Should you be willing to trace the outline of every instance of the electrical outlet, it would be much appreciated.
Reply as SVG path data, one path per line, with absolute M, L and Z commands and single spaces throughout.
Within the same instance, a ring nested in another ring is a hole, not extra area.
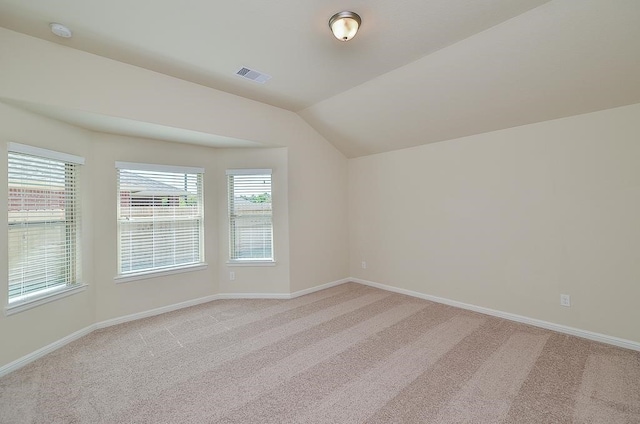
M 366 269 L 367 267 L 367 263 L 366 261 L 362 261 L 361 265 L 362 269 Z
M 235 272 L 233 271 L 232 270 L 229 274 L 229 279 L 232 281 L 236 280 L 235 279 Z
M 570 307 L 571 305 L 570 295 L 566 294 L 561 294 L 560 297 L 560 302 L 561 306 Z

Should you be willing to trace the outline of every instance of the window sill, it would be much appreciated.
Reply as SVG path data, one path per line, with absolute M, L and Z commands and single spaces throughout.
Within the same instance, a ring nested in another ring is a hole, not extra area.
M 5 307 L 5 315 L 8 316 L 12 315 L 37 307 L 41 305 L 67 297 L 86 290 L 88 284 L 76 284 L 76 285 L 60 289 L 43 296 L 35 296 L 32 298 L 10 304 Z
M 160 270 L 155 270 L 146 272 L 115 276 L 114 280 L 117 284 L 159 277 L 170 275 L 207 269 L 208 265 L 207 263 L 199 263 L 197 264 Z
M 227 261 L 227 266 L 233 267 L 240 266 L 240 267 L 245 266 L 253 267 L 254 266 L 260 267 L 261 266 L 276 266 L 276 262 L 272 260 L 258 261 L 260 260 L 249 260 L 245 261 Z

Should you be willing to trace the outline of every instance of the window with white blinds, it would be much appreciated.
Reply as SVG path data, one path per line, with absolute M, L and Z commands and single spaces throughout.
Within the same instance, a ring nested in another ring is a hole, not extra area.
M 227 170 L 229 205 L 230 262 L 254 261 L 274 261 L 273 242 L 271 180 L 271 169 L 237 169 L 235 170 Z
M 203 198 L 203 168 L 196 168 L 117 162 L 118 186 L 118 275 L 125 276 L 174 269 L 203 263 L 203 227 L 204 223 Z
M 84 164 L 84 159 L 76 156 L 9 142 L 8 162 L 8 301 L 10 306 L 32 301 L 79 285 L 80 267 L 79 253 L 80 215 L 78 188 L 79 165 Z

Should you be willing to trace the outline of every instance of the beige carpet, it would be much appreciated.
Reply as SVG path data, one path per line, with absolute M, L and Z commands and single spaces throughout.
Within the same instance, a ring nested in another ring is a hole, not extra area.
M 451 307 L 354 284 L 347 284 L 291 300 L 227 300 L 214 302 L 98 331 L 0 379 L 0 423 L 534 423 L 640 423 L 640 354 Z

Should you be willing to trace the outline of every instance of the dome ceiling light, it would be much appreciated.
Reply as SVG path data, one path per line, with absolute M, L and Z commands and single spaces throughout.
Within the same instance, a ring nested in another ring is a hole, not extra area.
M 329 21 L 329 27 L 336 38 L 341 41 L 348 41 L 355 36 L 361 24 L 361 19 L 359 15 L 350 11 L 342 11 L 332 16 Z

